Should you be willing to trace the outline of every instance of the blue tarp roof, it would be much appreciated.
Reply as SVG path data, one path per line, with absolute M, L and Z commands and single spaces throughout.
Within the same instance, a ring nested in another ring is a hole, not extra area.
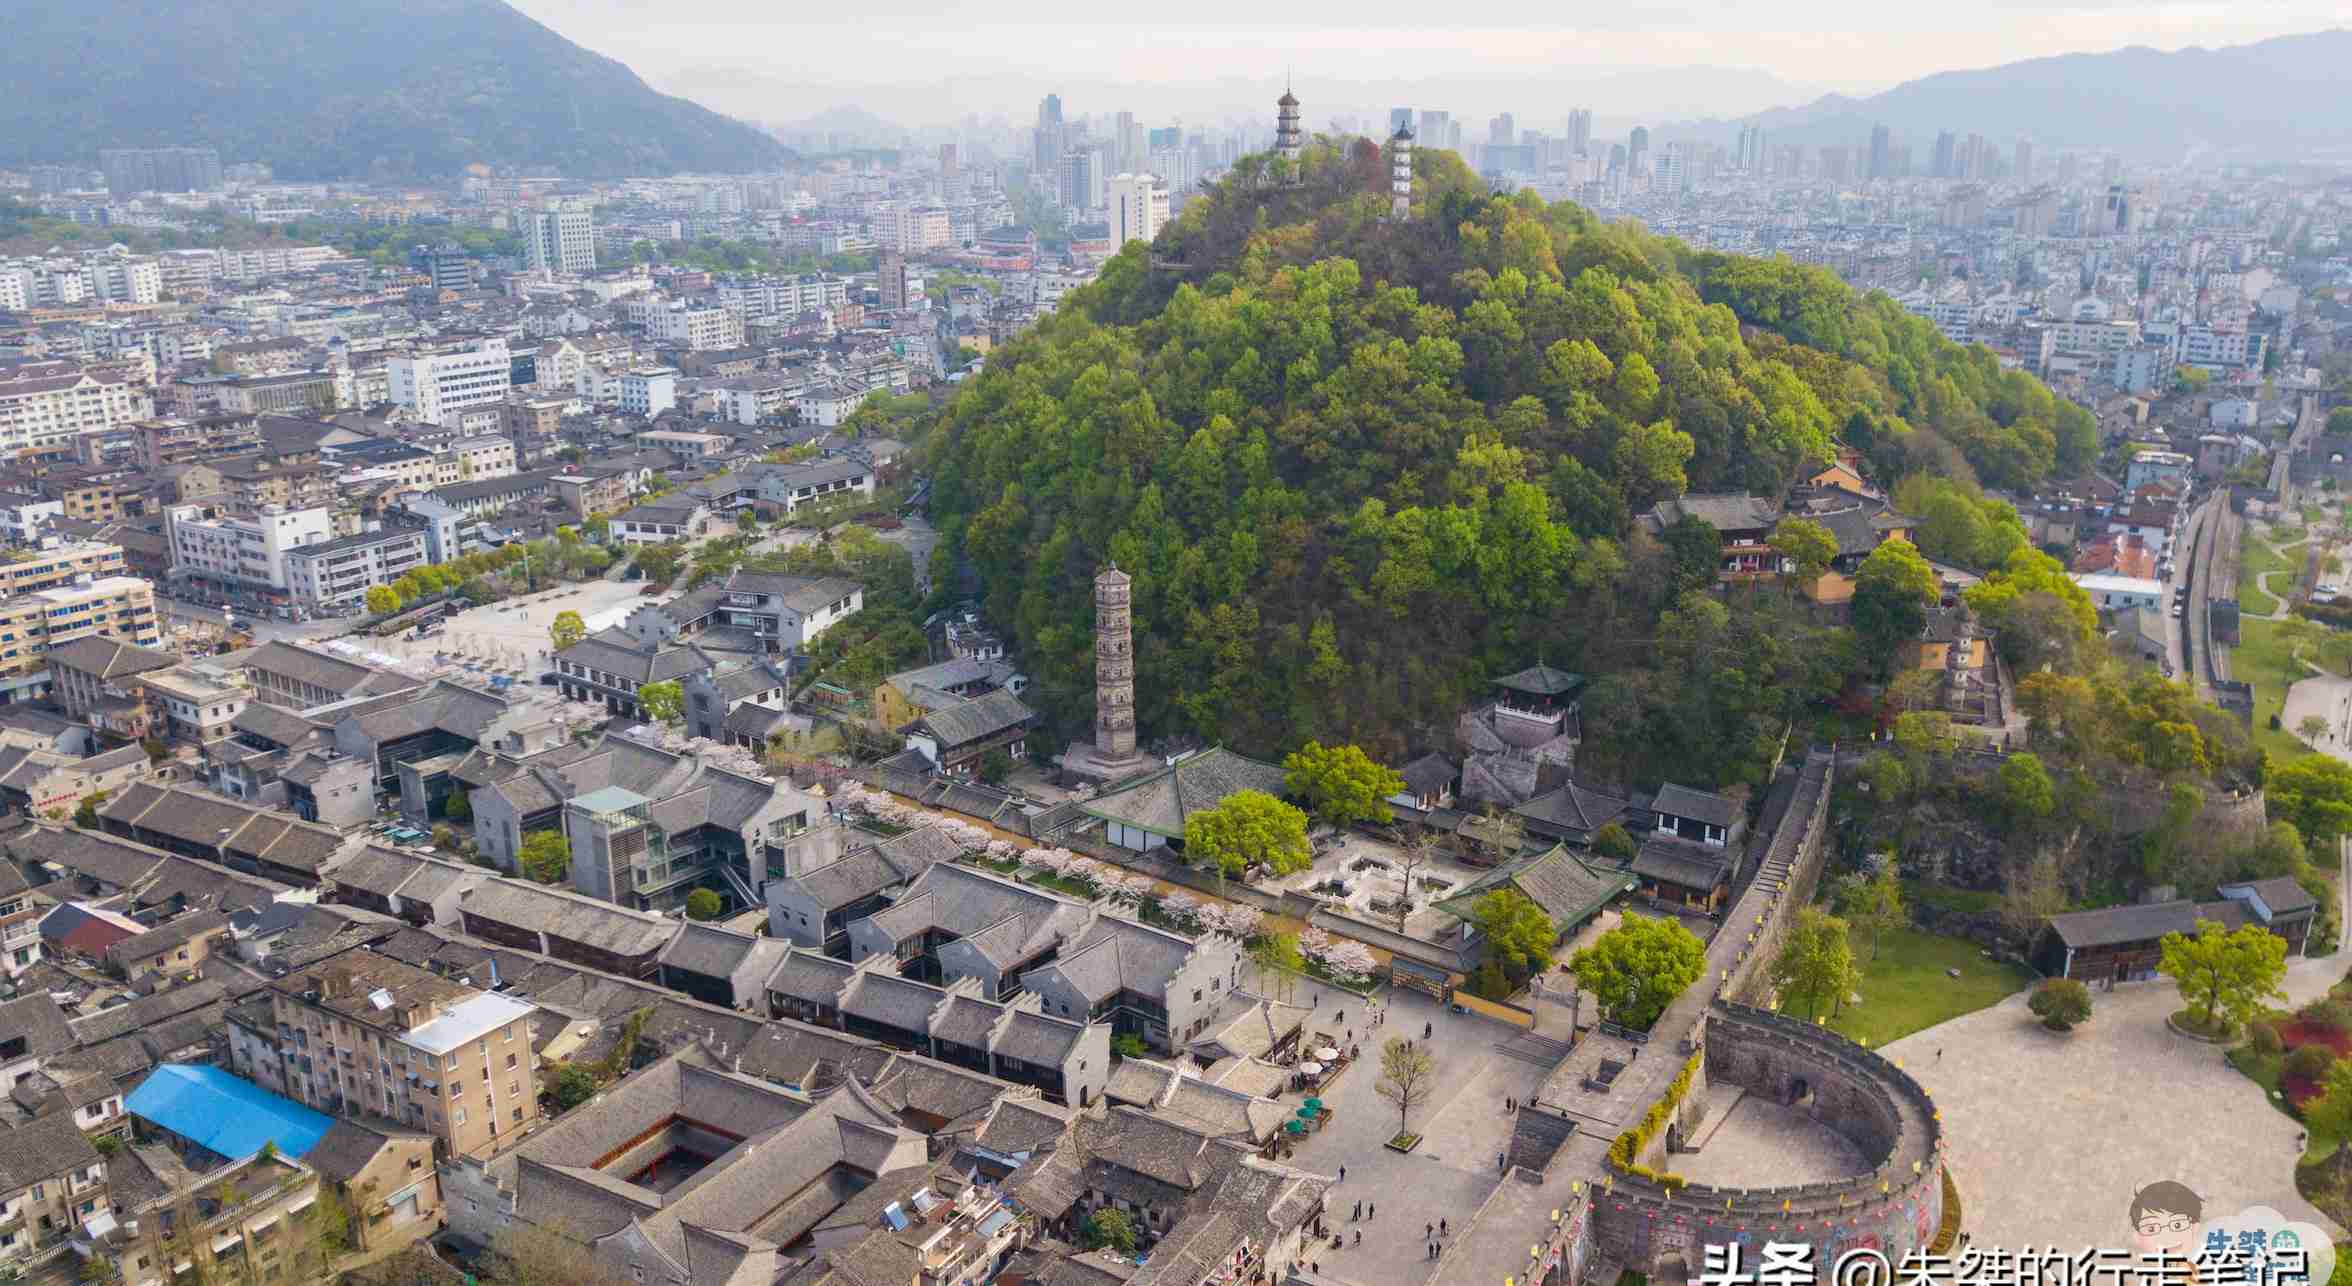
M 225 1157 L 237 1159 L 259 1152 L 265 1143 L 275 1143 L 278 1153 L 298 1160 L 312 1150 L 333 1125 L 330 1117 L 214 1067 L 191 1064 L 166 1064 L 157 1068 L 125 1101 L 128 1111 Z

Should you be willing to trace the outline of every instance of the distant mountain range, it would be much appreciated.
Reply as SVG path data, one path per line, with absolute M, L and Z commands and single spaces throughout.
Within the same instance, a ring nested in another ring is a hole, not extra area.
M 2143 47 L 2035 59 L 1985 69 L 1939 73 L 1861 99 L 1831 94 L 1805 104 L 1726 121 L 1693 122 L 1662 131 L 1669 136 L 1730 135 L 1741 125 L 1762 126 L 1770 143 L 1831 144 L 1865 141 L 1875 125 L 1885 124 L 1897 141 L 1910 143 L 1915 168 L 1940 130 L 1980 134 L 2005 146 L 2021 136 L 2041 146 L 2104 147 L 2135 155 L 2172 159 L 2193 148 L 2285 159 L 2352 150 L 2352 97 L 2343 92 L 2345 68 L 2352 65 L 2352 31 L 2339 29 L 2214 49 L 2190 48 L 2168 53 Z
M 288 179 L 439 177 L 479 164 L 555 168 L 567 176 L 598 177 L 774 169 L 793 157 L 778 141 L 746 124 L 650 88 L 625 65 L 580 47 L 498 0 L 35 0 L 14 10 L 8 25 L 10 91 L 0 103 L 0 166 L 54 161 L 94 165 L 98 149 L 117 146 L 212 145 L 227 163 L 262 160 Z

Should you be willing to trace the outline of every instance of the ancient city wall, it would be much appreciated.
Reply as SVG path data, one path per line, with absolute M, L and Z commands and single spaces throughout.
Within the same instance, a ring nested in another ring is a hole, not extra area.
M 1746 1188 L 1664 1184 L 1620 1173 L 1604 1180 L 1589 1192 L 1596 1241 L 1609 1261 L 1654 1276 L 1678 1263 L 1695 1276 L 1707 1244 L 1741 1244 L 1746 1266 L 1758 1264 L 1764 1241 L 1810 1243 L 1823 1272 L 1846 1252 L 1872 1249 L 1898 1265 L 1905 1252 L 1933 1244 L 1942 1218 L 1942 1139 L 1932 1102 L 1918 1083 L 1890 1062 L 1820 1027 L 1748 1007 L 1718 1001 L 1705 1024 L 1705 1063 L 1717 1085 L 1735 1085 L 1784 1103 L 1794 1100 L 1823 1125 L 1849 1137 L 1871 1161 L 1871 1168 L 1850 1177 L 1813 1184 Z

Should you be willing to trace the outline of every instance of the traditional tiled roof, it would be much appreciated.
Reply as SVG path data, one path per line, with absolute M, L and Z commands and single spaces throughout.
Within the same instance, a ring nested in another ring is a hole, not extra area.
M 1434 907 L 1465 922 L 1474 916 L 1477 902 L 1487 894 L 1508 886 L 1541 906 L 1563 933 L 1582 923 L 1625 888 L 1624 877 L 1595 870 L 1562 844 L 1545 852 L 1513 861 L 1488 872 Z
M 44 1057 L 74 1048 L 76 1041 L 64 1012 L 47 993 L 41 992 L 0 1003 L 0 1044 L 20 1039 L 25 1042 L 24 1057 Z
M 1535 797 L 1512 811 L 1532 823 L 1532 828 L 1584 842 L 1602 826 L 1623 818 L 1629 806 L 1629 801 L 1591 790 L 1571 781 L 1550 792 Z
M 952 749 L 1028 724 L 1036 718 L 1036 714 L 1008 689 L 998 690 L 926 713 L 912 726 L 936 737 L 943 749 Z
M 84 1135 L 71 1114 L 56 1114 L 36 1119 L 0 1133 L 0 1192 L 11 1193 L 70 1172 L 77 1172 L 102 1164 L 102 1157 Z
M 1194 755 L 1137 781 L 1113 787 L 1084 806 L 1087 814 L 1159 835 L 1182 836 L 1186 817 L 1213 808 L 1225 799 L 1247 789 L 1279 796 L 1284 790 L 1285 773 L 1279 766 L 1258 761 L 1220 747 Z
M 1674 817 L 1685 818 L 1729 829 L 1745 816 L 1740 803 L 1716 793 L 1696 790 L 1669 782 L 1661 785 L 1650 805 L 1652 811 Z
M 1584 677 L 1578 674 L 1558 670 L 1540 663 L 1514 673 L 1493 679 L 1495 685 L 1530 694 L 1549 697 L 1572 693 L 1584 685 Z
M 649 956 L 663 948 L 677 931 L 677 922 L 572 893 L 517 880 L 493 880 L 460 895 L 460 910 L 483 919 L 627 957 Z
M 1710 890 L 1729 880 L 1731 863 L 1735 850 L 1708 846 L 1681 839 L 1664 832 L 1655 832 L 1645 840 L 1630 867 L 1635 875 L 1692 890 Z
M 1720 532 L 1731 531 L 1751 532 L 1771 529 L 1778 520 L 1777 507 L 1767 499 L 1741 493 L 1691 494 L 1660 501 L 1639 520 L 1654 535 L 1672 527 L 1685 516 L 1693 517 Z
M 2236 928 L 2229 913 L 2238 911 L 2237 919 L 2244 918 L 2235 903 L 2201 904 L 2185 900 L 2178 900 L 2051 915 L 2048 925 L 2066 946 L 2077 949 L 2154 942 L 2173 932 L 2195 936 L 2199 919 L 2221 923 L 2226 928 Z
M 147 648 L 105 636 L 87 635 L 51 649 L 46 655 L 50 663 L 78 670 L 101 680 L 113 679 L 169 668 L 180 663 L 181 658 L 169 652 Z

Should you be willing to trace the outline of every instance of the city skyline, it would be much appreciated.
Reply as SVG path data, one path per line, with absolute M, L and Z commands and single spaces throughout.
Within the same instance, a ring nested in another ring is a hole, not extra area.
M 1450 17 L 1447 30 L 1422 30 L 1411 11 L 1289 9 L 1276 18 L 1235 5 L 1194 6 L 1151 29 L 1100 21 L 1095 10 L 1046 5 L 1018 23 L 982 26 L 909 0 L 861 8 L 853 22 L 792 21 L 793 41 L 779 47 L 780 20 L 739 0 L 703 0 L 662 10 L 658 21 L 617 0 L 520 0 L 516 8 L 571 40 L 627 63 L 655 87 L 749 119 L 781 121 L 851 103 L 904 126 L 1023 112 L 1037 94 L 1060 86 L 1073 101 L 1092 97 L 1088 82 L 1121 87 L 1139 112 L 1217 114 L 1255 105 L 1235 83 L 1279 80 L 1290 70 L 1326 104 L 1369 108 L 1414 84 L 1458 100 L 1457 111 L 1541 110 L 1541 104 L 1508 102 L 1513 78 L 1568 80 L 1573 97 L 1594 101 L 1602 116 L 1731 116 L 1806 103 L 1826 93 L 1867 94 L 1925 75 L 2061 54 L 2231 45 L 2340 27 L 2342 11 L 2304 3 L 2254 16 L 2209 8 L 2083 6 L 2052 12 L 2015 4 L 1971 11 L 1967 27 L 1835 0 L 1772 10 L 1768 24 L 1722 6 L 1634 6 L 1572 28 L 1530 5 L 1503 5 Z M 1490 87 L 1491 101 L 1464 97 L 1443 81 Z

